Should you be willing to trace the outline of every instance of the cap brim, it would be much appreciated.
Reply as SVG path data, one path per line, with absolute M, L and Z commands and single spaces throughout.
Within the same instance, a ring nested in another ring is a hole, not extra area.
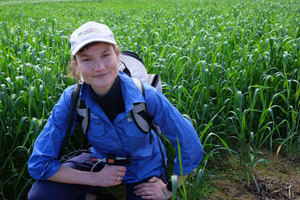
M 75 55 L 81 48 L 90 43 L 95 42 L 103 42 L 111 44 L 117 45 L 117 43 L 113 41 L 104 39 L 100 39 L 94 38 L 93 39 L 87 40 L 83 42 L 76 46 L 76 47 L 73 51 L 72 49 L 72 53 L 71 51 L 72 55 Z

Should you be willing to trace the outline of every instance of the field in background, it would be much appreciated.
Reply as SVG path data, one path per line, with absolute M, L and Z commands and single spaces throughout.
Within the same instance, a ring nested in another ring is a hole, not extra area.
M 300 183 L 295 183 L 276 189 L 274 182 L 257 173 L 257 169 L 270 160 L 274 160 L 272 166 L 276 167 L 276 156 L 284 156 L 291 162 L 295 162 L 299 159 L 300 143 L 300 117 L 299 112 L 300 78 L 300 2 L 295 0 L 223 0 L 181 0 L 147 0 L 57 1 L 0 1 L 0 163 L 0 199 L 26 199 L 26 194 L 34 181 L 27 172 L 27 161 L 31 154 L 34 142 L 46 122 L 55 103 L 65 88 L 75 82 L 65 77 L 67 65 L 70 59 L 70 47 L 68 39 L 72 31 L 87 21 L 97 21 L 107 24 L 113 31 L 121 50 L 132 50 L 143 58 L 149 72 L 159 73 L 163 81 L 163 93 L 194 126 L 204 147 L 205 155 L 200 165 L 189 177 L 180 198 L 186 199 L 215 198 L 220 193 L 209 193 L 223 188 L 217 182 L 220 173 L 214 170 L 222 168 L 244 187 L 253 187 L 253 199 L 256 187 L 258 197 L 266 187 L 264 195 L 279 190 L 291 195 L 286 197 L 293 199 L 297 194 Z M 172 159 L 175 154 L 174 150 L 163 137 L 169 157 L 168 169 L 172 172 Z M 73 139 L 67 150 L 73 150 L 79 142 Z M 267 159 L 264 155 L 265 150 L 272 152 Z M 228 194 L 232 199 L 234 194 Z

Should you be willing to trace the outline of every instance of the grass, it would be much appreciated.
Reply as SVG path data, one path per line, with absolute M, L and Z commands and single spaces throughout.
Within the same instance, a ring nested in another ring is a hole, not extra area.
M 299 132 L 300 58 L 300 2 L 291 0 L 243 1 L 239 0 L 211 1 L 206 0 L 162 1 L 150 0 L 116 1 L 36 1 L 0 1 L 0 20 L 0 131 L 0 196 L 4 199 L 27 199 L 23 194 L 27 192 L 34 181 L 27 172 L 27 161 L 31 154 L 34 142 L 51 113 L 52 108 L 65 88 L 75 82 L 65 77 L 67 65 L 70 59 L 70 47 L 68 39 L 73 30 L 85 22 L 91 20 L 106 23 L 112 30 L 121 49 L 134 51 L 142 57 L 150 73 L 159 73 L 163 81 L 163 93 L 194 126 L 204 147 L 205 155 L 201 164 L 188 178 L 185 190 L 186 197 L 201 197 L 210 191 L 209 184 L 205 177 L 212 176 L 206 168 L 206 163 L 212 163 L 219 152 L 227 151 L 230 155 L 238 157 L 240 161 L 240 179 L 245 178 L 247 184 L 254 179 L 253 170 L 257 163 L 265 161 L 256 158 L 262 146 L 277 150 L 278 154 L 285 150 L 291 158 L 296 158 L 300 151 Z M 176 155 L 170 144 L 164 140 L 170 159 Z M 68 150 L 77 147 L 73 138 Z M 172 160 L 167 166 L 172 173 Z

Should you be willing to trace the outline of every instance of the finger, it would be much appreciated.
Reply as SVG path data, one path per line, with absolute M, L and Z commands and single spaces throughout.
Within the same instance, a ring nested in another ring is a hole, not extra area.
M 119 182 L 118 180 L 117 182 L 118 178 L 114 177 L 114 178 L 110 180 L 110 182 L 109 186 L 114 186 L 119 185 L 123 182 L 121 182 L 121 177 Z
M 119 185 L 123 182 L 119 181 L 114 181 L 111 186 L 114 186 Z
M 149 187 L 152 185 L 148 183 L 142 183 L 137 185 L 134 187 L 136 189 L 145 187 Z
M 115 178 L 115 181 L 120 182 L 124 179 L 122 178 L 124 177 L 118 176 Z
M 127 172 L 125 171 L 127 170 L 125 166 L 114 166 L 115 170 L 123 172 Z
M 118 171 L 114 173 L 111 175 L 119 177 L 120 175 L 120 177 L 124 177 L 125 176 L 125 172 L 120 172 Z
M 153 177 L 147 181 L 150 183 L 153 183 L 158 181 L 159 179 L 157 177 Z
M 153 189 L 154 189 L 153 187 L 149 186 L 144 186 L 146 187 L 137 188 L 139 189 L 135 190 L 135 194 L 136 192 L 139 196 L 146 195 L 151 195 L 151 196 L 155 194 Z
M 107 165 L 106 163 L 105 167 L 112 169 L 116 171 L 122 171 L 126 172 L 126 170 L 127 170 L 125 166 L 111 165 Z
M 153 192 L 150 187 L 144 187 L 140 188 L 134 191 L 135 194 L 139 196 L 145 195 L 149 196 L 150 194 L 152 197 L 153 193 Z
M 144 199 L 156 199 L 156 197 L 154 196 L 140 196 Z
M 126 172 L 125 171 L 121 171 L 117 168 L 112 166 L 108 167 L 107 166 L 106 174 L 113 176 L 119 176 L 124 177 Z

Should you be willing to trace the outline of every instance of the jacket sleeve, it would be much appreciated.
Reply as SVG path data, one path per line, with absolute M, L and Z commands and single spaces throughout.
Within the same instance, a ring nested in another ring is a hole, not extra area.
M 35 142 L 33 151 L 31 156 L 28 162 L 28 170 L 30 174 L 34 179 L 41 180 L 45 180 L 51 177 L 57 172 L 61 165 L 60 161 L 57 159 L 62 142 L 65 135 L 70 110 L 71 100 L 71 96 L 74 86 L 71 86 L 66 89 L 53 109 L 51 115 L 42 131 L 37 138 Z M 75 126 L 73 122 L 72 133 Z M 75 122 L 75 116 L 74 119 Z
M 174 170 L 175 174 L 180 175 L 180 165 L 179 160 L 178 151 L 177 136 L 180 146 L 181 154 L 183 170 L 183 174 L 186 175 L 190 173 L 199 165 L 201 160 L 203 156 L 203 148 L 200 142 L 199 136 L 197 134 L 191 123 L 181 115 L 179 111 L 175 108 L 163 94 L 149 86 L 145 85 L 146 97 L 146 102 L 148 114 L 153 117 L 152 123 L 159 125 L 162 132 L 165 136 L 169 138 L 172 144 L 176 149 L 176 154 L 177 156 L 174 162 Z

